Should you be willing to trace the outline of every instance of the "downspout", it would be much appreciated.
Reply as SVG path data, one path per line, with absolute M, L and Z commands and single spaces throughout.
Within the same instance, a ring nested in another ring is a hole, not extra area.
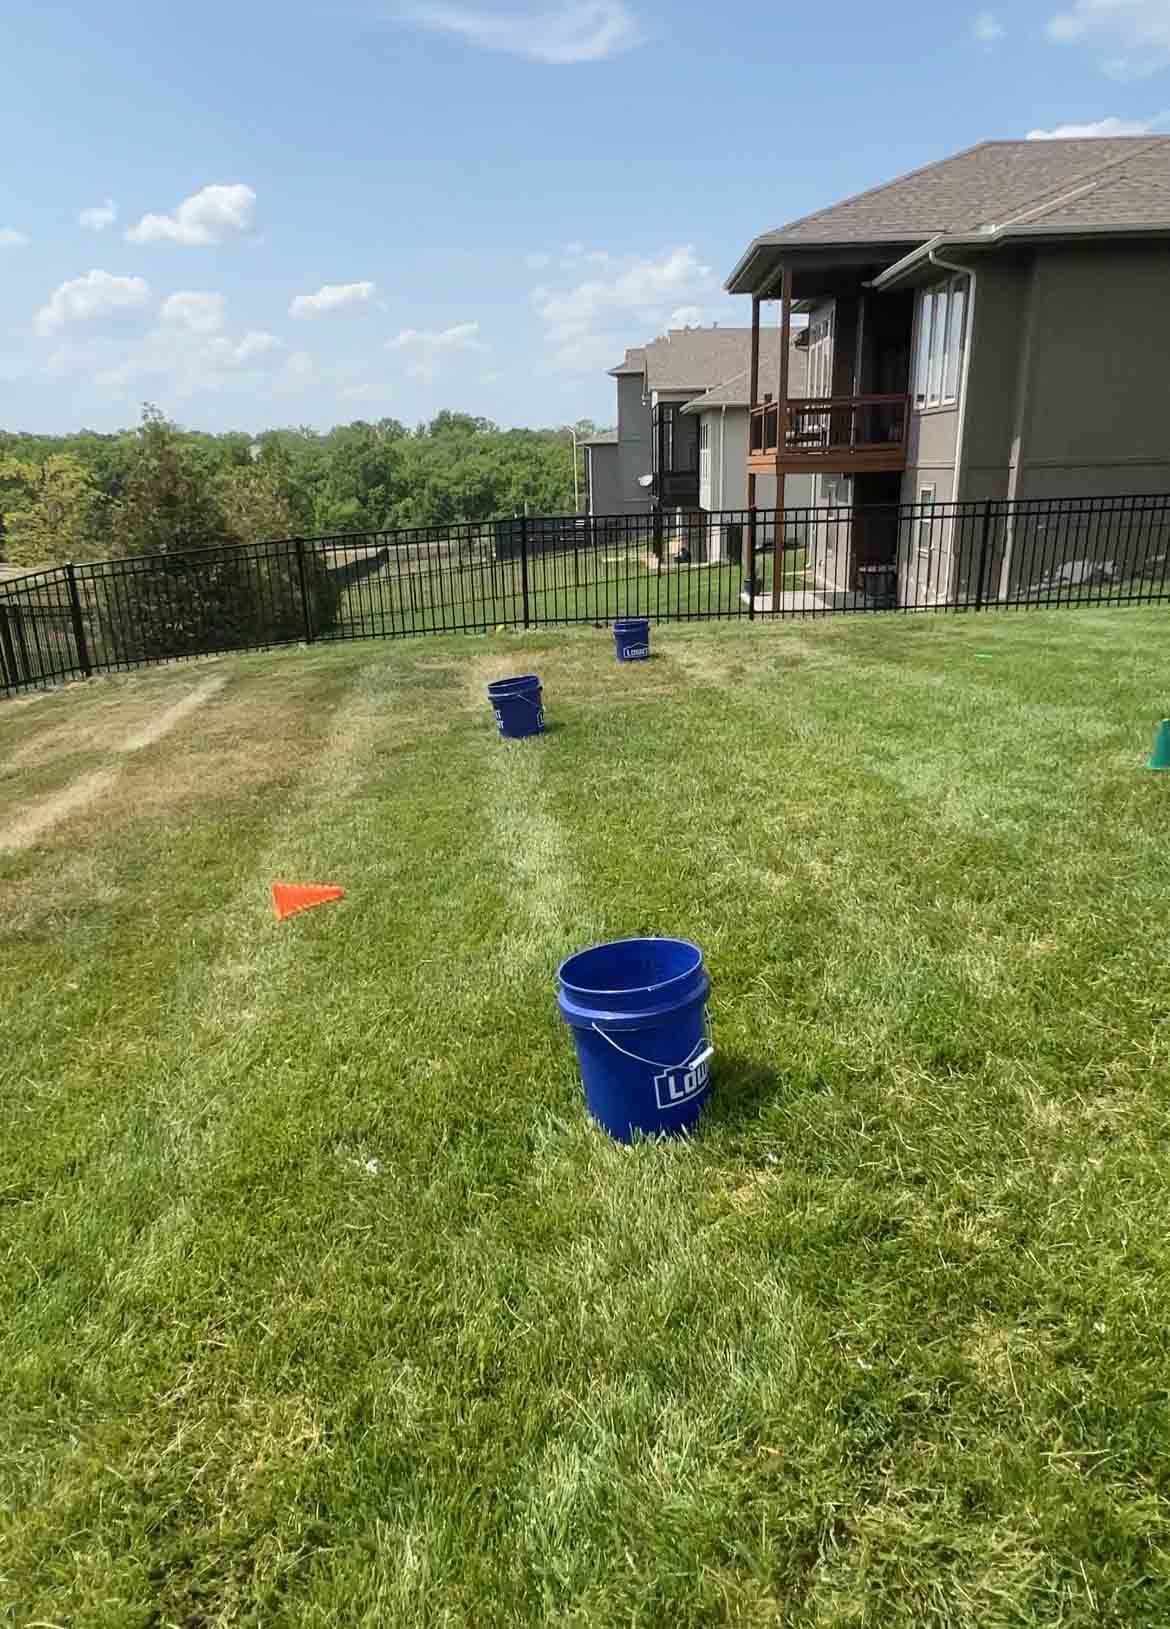
M 969 391 L 969 374 L 973 346 L 977 280 L 976 272 L 970 266 L 962 266 L 944 259 L 933 250 L 927 251 L 930 265 L 967 277 L 969 281 L 964 342 L 964 351 L 955 456 L 953 502 L 957 503 L 960 499 L 963 454 L 965 449 L 965 433 Z M 952 557 L 947 592 L 948 600 L 956 586 L 953 577 L 957 564 Z M 954 523 L 952 519 L 952 541 Z
M 725 510 L 726 427 L 727 405 L 723 404 L 721 411 L 719 458 L 719 483 L 718 488 L 719 502 L 718 507 L 721 517 Z M 726 524 L 721 518 L 720 529 L 719 558 L 724 559 L 726 535 Z M 750 444 L 750 408 L 749 410 L 749 446 Z
M 720 450 L 719 499 L 718 507 L 721 513 L 725 508 L 725 458 L 726 436 L 726 419 L 727 407 L 724 403 L 721 413 Z

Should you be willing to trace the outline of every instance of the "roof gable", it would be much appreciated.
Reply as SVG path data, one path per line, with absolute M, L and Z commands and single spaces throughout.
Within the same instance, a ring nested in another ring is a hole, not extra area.
M 984 143 L 793 221 L 754 240 L 727 284 L 735 292 L 751 292 L 750 263 L 760 252 L 770 250 L 773 266 L 777 251 L 825 248 L 860 251 L 869 246 L 901 245 L 903 252 L 938 236 L 982 233 L 1024 219 L 1107 233 L 1116 226 L 1162 228 L 1170 217 L 1170 136 L 1035 141 L 997 141 Z
M 1153 156 L 1170 193 L 1170 137 L 987 142 L 804 217 L 765 235 L 766 239 L 799 242 L 857 242 L 930 236 L 1003 224 L 1016 215 L 1051 201 L 1087 182 L 1106 183 L 1135 160 Z

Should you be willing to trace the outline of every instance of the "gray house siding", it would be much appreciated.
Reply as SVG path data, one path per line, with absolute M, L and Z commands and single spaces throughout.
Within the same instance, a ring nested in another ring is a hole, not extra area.
M 1165 490 L 1170 478 L 1170 436 L 1167 425 L 1170 402 L 1170 245 L 1095 245 L 1091 247 L 1057 247 L 979 265 L 960 496 L 966 499 L 1117 495 Z
M 954 495 L 968 501 L 1141 495 L 1170 490 L 1170 246 L 1151 244 L 1097 244 L 1023 251 L 978 263 L 959 486 L 953 487 L 958 414 L 913 415 L 904 499 L 913 502 L 924 486 L 934 486 L 939 503 Z M 1106 528 L 1068 523 L 1046 529 L 1041 566 L 1033 540 L 1008 521 L 993 534 L 982 587 L 987 597 L 1025 595 L 1060 577 L 1103 569 L 1114 574 L 1124 571 Z M 954 593 L 974 583 L 978 529 L 972 525 L 957 539 L 946 524 L 936 523 L 929 539 L 930 571 L 941 592 Z M 925 569 L 923 549 L 904 548 L 902 563 L 911 583 Z
M 594 515 L 616 515 L 624 512 L 619 467 L 619 448 L 616 443 L 589 446 L 585 449 L 588 463 L 589 514 Z
M 639 486 L 639 478 L 651 472 L 652 462 L 652 426 L 650 406 L 643 398 L 643 376 L 638 374 L 618 377 L 618 467 L 617 472 L 618 494 L 617 512 L 633 514 L 650 512 L 652 505 L 651 494 Z
M 1037 255 L 1032 278 L 1032 328 L 1028 385 L 1021 409 L 1022 447 L 1016 488 L 1018 497 L 1112 495 L 1170 490 L 1170 246 L 1148 244 L 1051 251 Z

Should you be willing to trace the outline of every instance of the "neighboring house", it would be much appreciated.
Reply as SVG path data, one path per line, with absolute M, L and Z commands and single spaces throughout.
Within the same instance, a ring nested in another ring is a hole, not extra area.
M 699 455 L 698 508 L 715 515 L 748 509 L 748 472 L 750 369 L 688 402 L 681 410 L 682 418 L 697 422 Z M 813 501 L 813 476 L 790 476 L 786 485 L 787 534 L 790 542 L 803 542 L 807 521 L 795 512 L 809 507 Z M 743 531 L 742 520 L 716 521 L 715 530 L 706 543 L 705 555 L 710 561 L 741 557 Z M 755 502 L 759 509 L 776 509 L 776 477 L 763 475 L 756 481 Z M 790 379 L 795 390 L 804 388 L 805 354 L 798 339 L 793 342 L 790 358 Z M 762 345 L 763 361 L 776 366 L 779 353 L 778 336 L 775 343 Z M 765 400 L 774 400 L 772 391 L 764 391 Z
M 616 515 L 623 512 L 619 453 L 618 430 L 600 432 L 579 442 L 584 452 L 585 480 L 585 513 L 592 516 Z
M 618 382 L 618 450 L 619 482 L 625 513 L 645 513 L 657 506 L 663 509 L 743 509 L 747 503 L 746 445 L 749 401 L 747 387 L 752 344 L 752 330 L 716 327 L 675 330 L 645 346 L 633 348 L 612 375 Z M 760 335 L 762 366 L 778 376 L 779 333 L 767 332 Z M 804 360 L 794 346 L 790 367 L 794 378 L 803 379 Z M 737 440 L 744 456 L 734 457 Z M 715 399 L 714 392 L 725 388 L 727 393 Z M 727 450 L 726 462 L 716 454 Z
M 854 589 L 859 565 L 898 564 L 902 599 L 928 579 L 932 597 L 946 600 L 970 577 L 971 562 L 953 538 L 949 517 L 916 525 L 914 538 L 900 535 L 897 512 L 877 510 L 858 525 L 858 511 L 889 503 L 1154 493 L 1170 490 L 1170 136 L 986 143 L 765 234 L 752 243 L 727 282 L 729 292 L 753 296 L 753 324 L 761 345 L 760 303 L 780 297 L 782 333 L 796 312 L 806 313 L 807 379 L 801 386 L 790 373 L 767 404 L 763 370 L 750 376 L 751 434 L 746 462 L 754 504 L 786 508 L 792 476 L 816 475 L 818 500 L 845 505 L 853 517 L 836 586 Z M 997 540 L 992 579 L 1005 594 L 1014 588 L 1010 524 Z M 1089 546 L 1074 527 L 1065 551 Z
M 640 485 L 640 478 L 650 472 L 652 460 L 652 429 L 649 405 L 644 396 L 645 355 L 640 347 L 627 350 L 625 360 L 610 372 L 617 382 L 618 434 L 617 470 L 618 512 L 631 515 L 650 512 L 653 506 L 652 494 Z

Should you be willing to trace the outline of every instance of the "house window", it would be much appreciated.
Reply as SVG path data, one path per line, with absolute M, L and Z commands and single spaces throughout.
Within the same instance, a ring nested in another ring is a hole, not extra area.
M 936 491 L 934 486 L 920 488 L 918 499 L 919 508 L 917 546 L 920 554 L 929 554 L 932 545 Z
M 832 396 L 833 316 L 829 316 L 810 326 L 808 344 L 808 396 L 815 398 L 826 398 Z
M 711 476 L 710 427 L 710 421 L 705 418 L 700 421 L 699 441 L 700 457 L 700 480 L 704 487 L 709 487 Z
M 674 414 L 676 410 L 671 406 L 661 408 L 661 467 L 664 472 L 672 472 L 674 468 L 674 435 L 675 429 Z
M 915 379 L 915 404 L 918 409 L 957 403 L 961 387 L 963 354 L 966 341 L 967 313 L 967 278 L 959 275 L 934 288 L 923 291 L 919 298 Z

